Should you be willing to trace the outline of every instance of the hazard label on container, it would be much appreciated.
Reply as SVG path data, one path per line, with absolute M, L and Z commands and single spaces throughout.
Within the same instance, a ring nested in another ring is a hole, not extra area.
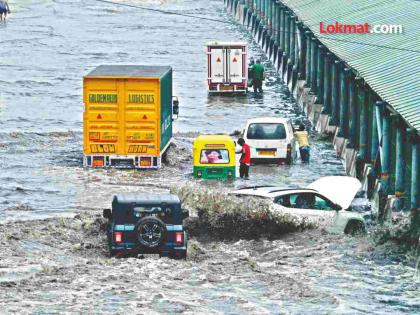
M 237 60 L 235 56 L 233 59 L 233 62 L 237 62 Z
M 143 120 L 147 120 L 148 119 L 147 115 L 144 114 L 142 118 Z
M 102 115 L 100 114 L 98 114 L 97 117 L 97 119 L 102 119 Z
M 221 60 L 219 56 L 216 61 L 217 62 L 219 62 L 220 64 Z

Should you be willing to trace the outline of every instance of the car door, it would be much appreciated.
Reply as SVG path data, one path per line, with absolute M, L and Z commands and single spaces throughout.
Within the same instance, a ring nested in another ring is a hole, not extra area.
M 304 219 L 321 227 L 328 227 L 333 224 L 337 215 L 336 206 L 328 199 L 316 193 L 308 192 L 298 192 L 279 196 L 274 199 L 274 203 L 278 206 L 280 206 L 282 211 Z

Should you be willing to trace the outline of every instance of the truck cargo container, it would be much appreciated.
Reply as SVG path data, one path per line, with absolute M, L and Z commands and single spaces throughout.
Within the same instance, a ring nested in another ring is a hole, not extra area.
M 209 42 L 207 45 L 208 73 L 208 87 L 209 93 L 247 93 L 247 73 L 246 50 L 247 46 L 245 42 Z
M 168 66 L 112 65 L 103 65 L 96 68 L 83 78 L 84 126 L 84 141 L 83 145 L 84 157 L 84 165 L 90 167 L 157 168 L 161 167 L 161 160 L 163 155 L 172 141 L 172 125 L 173 119 L 178 113 L 178 103 L 176 99 L 172 104 L 172 69 Z

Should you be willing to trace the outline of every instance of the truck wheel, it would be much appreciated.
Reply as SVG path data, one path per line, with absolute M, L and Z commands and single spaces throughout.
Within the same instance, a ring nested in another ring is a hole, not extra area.
M 367 234 L 366 233 L 365 227 L 363 223 L 359 221 L 351 220 L 353 221 L 348 222 L 347 226 L 345 228 L 344 233 L 352 236 L 361 235 Z
M 150 248 L 157 248 L 165 244 L 167 232 L 165 224 L 163 221 L 156 217 L 147 216 L 139 220 L 135 228 L 136 233 L 138 242 L 145 247 Z

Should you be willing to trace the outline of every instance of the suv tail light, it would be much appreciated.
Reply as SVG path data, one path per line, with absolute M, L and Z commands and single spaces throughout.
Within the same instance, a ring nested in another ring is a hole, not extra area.
M 123 232 L 114 232 L 114 242 L 117 243 L 122 243 L 123 241 Z
M 175 243 L 178 244 L 183 244 L 184 242 L 184 232 L 176 232 L 175 235 Z

